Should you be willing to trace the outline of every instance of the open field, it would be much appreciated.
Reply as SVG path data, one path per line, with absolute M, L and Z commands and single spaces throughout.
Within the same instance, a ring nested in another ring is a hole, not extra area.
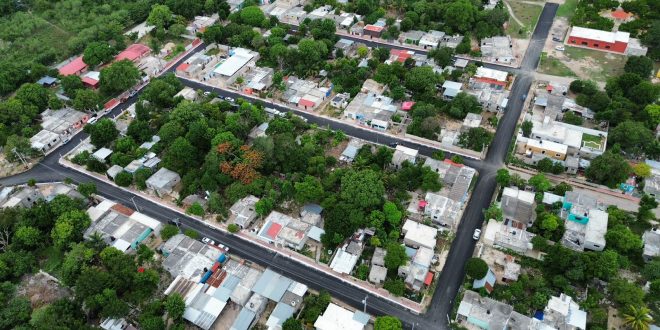
M 539 65 L 538 72 L 542 73 L 556 76 L 569 77 L 578 77 L 575 73 L 561 61 L 555 57 L 549 56 L 545 52 L 541 54 L 541 60 Z
M 605 81 L 608 77 L 617 76 L 623 73 L 623 69 L 626 61 L 626 56 L 612 53 L 569 46 L 565 48 L 564 54 L 568 59 L 568 67 L 575 71 L 581 79 L 591 79 L 597 81 Z M 578 65 L 579 69 L 573 68 Z
M 578 1 L 579 0 L 565 0 L 565 2 L 561 5 L 559 7 L 556 15 L 560 17 L 565 17 L 570 20 L 574 14 L 577 7 Z
M 506 30 L 508 34 L 515 38 L 526 38 L 533 29 L 539 17 L 542 10 L 542 1 L 537 5 L 532 4 L 518 0 L 516 1 L 507 1 L 508 5 L 516 18 L 524 25 L 522 26 L 511 16 Z M 524 30 L 520 31 L 522 27 Z

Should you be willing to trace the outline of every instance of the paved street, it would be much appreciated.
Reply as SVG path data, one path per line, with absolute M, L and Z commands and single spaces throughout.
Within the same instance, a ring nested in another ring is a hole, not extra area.
M 429 311 L 423 315 L 415 315 L 379 297 L 370 295 L 368 301 L 368 312 L 375 315 L 391 315 L 400 318 L 407 328 L 428 329 L 448 329 L 447 318 L 463 279 L 465 262 L 471 256 L 475 242 L 471 237 L 474 229 L 481 226 L 483 221 L 482 210 L 487 207 L 495 190 L 495 170 L 502 168 L 523 104 L 523 98 L 529 90 L 541 51 L 557 9 L 558 4 L 546 3 L 534 33 L 511 91 L 508 107 L 500 123 L 493 142 L 484 161 L 466 160 L 467 164 L 480 171 L 472 196 L 468 203 L 446 262 L 448 269 L 441 274 Z M 97 179 L 60 166 L 57 161 L 60 156 L 73 148 L 86 134 L 82 132 L 73 137 L 72 141 L 47 156 L 31 170 L 14 176 L 0 179 L 0 184 L 11 185 L 24 183 L 32 178 L 39 182 L 60 181 L 69 177 L 75 182 L 95 182 L 99 194 L 131 207 L 136 203 L 140 211 L 163 222 L 180 217 L 183 228 L 192 228 L 213 239 L 222 242 L 232 249 L 234 254 L 264 266 L 270 267 L 286 276 L 306 284 L 315 289 L 326 289 L 335 297 L 342 300 L 356 308 L 362 309 L 362 301 L 367 293 L 346 284 L 336 278 L 325 273 L 313 270 L 287 258 L 273 254 L 256 245 L 212 229 L 192 218 L 181 215 L 165 207 Z M 311 122 L 334 129 L 341 129 L 347 134 L 376 143 L 387 144 L 397 142 L 418 149 L 425 155 L 430 155 L 435 149 L 422 145 L 414 144 L 368 130 L 359 129 L 347 124 L 342 124 L 304 112 L 298 112 Z M 110 116 L 115 116 L 136 100 L 136 96 L 111 111 Z M 219 94 L 241 97 L 233 93 L 216 90 Z M 209 90 L 208 86 L 200 85 L 191 87 Z M 280 106 L 270 105 L 283 111 Z M 186 86 L 193 83 L 186 81 Z

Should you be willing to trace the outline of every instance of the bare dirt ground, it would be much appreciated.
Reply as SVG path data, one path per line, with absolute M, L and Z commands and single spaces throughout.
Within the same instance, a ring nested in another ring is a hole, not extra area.
M 38 162 L 38 159 L 30 162 L 28 165 L 30 167 L 26 168 L 21 164 L 8 161 L 3 153 L 0 153 L 0 177 L 5 177 L 17 174 L 25 171 L 31 167 Z
M 68 289 L 60 285 L 59 281 L 54 277 L 47 273 L 40 271 L 39 273 L 26 276 L 21 283 L 17 292 L 18 295 L 25 296 L 29 299 L 33 308 L 37 308 L 51 303 L 61 298 L 68 297 L 72 294 Z

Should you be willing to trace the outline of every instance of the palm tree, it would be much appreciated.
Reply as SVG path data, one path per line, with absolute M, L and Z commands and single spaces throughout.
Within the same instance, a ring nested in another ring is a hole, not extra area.
M 654 319 L 649 315 L 650 311 L 646 306 L 635 307 L 631 305 L 625 313 L 623 313 L 624 323 L 626 325 L 633 330 L 648 330 L 651 323 Z
M 107 246 L 107 244 L 104 239 L 102 235 L 98 232 L 95 232 L 89 237 L 88 242 L 88 246 L 93 249 L 100 252 L 102 250 Z

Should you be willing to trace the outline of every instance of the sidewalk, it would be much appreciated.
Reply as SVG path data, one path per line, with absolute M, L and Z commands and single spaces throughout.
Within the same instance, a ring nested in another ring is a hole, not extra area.
M 349 275 L 341 274 L 336 272 L 329 267 L 321 264 L 316 264 L 314 260 L 288 249 L 275 246 L 259 240 L 253 239 L 247 234 L 240 232 L 233 235 L 243 240 L 269 250 L 283 257 L 288 258 L 314 270 L 327 274 L 345 283 L 368 292 L 397 305 L 405 308 L 415 314 L 419 315 L 425 310 L 424 306 L 404 298 L 394 297 L 384 289 L 378 288 L 371 284 L 357 279 Z M 162 200 L 156 197 L 146 193 L 132 189 L 118 186 L 104 175 L 90 172 L 78 165 L 72 163 L 65 159 L 68 153 L 57 161 L 62 166 L 106 183 L 131 194 L 137 195 L 146 200 L 159 205 L 190 219 L 198 220 L 206 226 L 212 229 L 221 231 L 231 236 L 226 227 L 212 221 L 206 221 L 202 218 L 187 214 L 176 205 Z M 115 196 L 108 196 L 115 198 Z

